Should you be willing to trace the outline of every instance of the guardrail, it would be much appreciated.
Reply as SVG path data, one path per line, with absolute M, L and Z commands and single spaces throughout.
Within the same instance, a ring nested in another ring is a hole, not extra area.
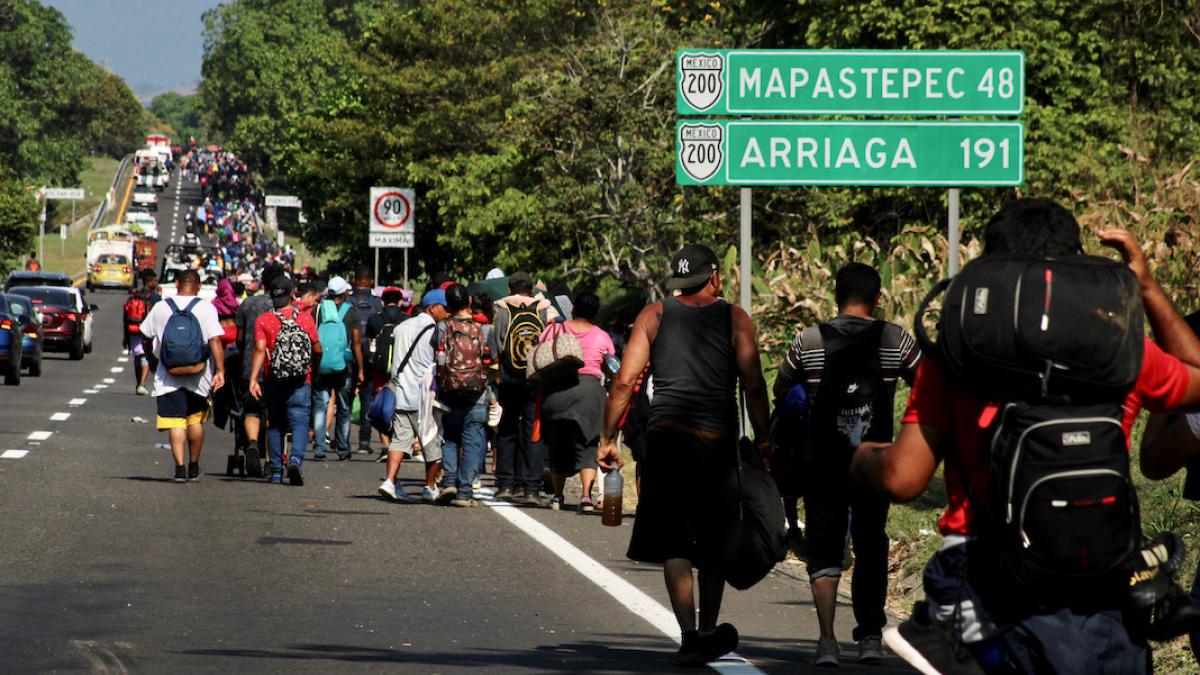
M 109 190 L 104 199 L 102 199 L 98 207 L 92 222 L 89 226 L 89 230 L 95 229 L 100 226 L 107 213 L 121 177 L 125 172 L 132 159 L 132 155 L 128 154 L 123 157 L 119 163 Z

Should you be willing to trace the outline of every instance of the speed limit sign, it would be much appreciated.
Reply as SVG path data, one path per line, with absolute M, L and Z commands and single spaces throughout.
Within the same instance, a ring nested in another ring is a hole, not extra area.
M 408 248 L 414 246 L 415 232 L 415 192 L 410 188 L 372 187 L 370 191 L 369 244 L 373 247 L 393 247 Z

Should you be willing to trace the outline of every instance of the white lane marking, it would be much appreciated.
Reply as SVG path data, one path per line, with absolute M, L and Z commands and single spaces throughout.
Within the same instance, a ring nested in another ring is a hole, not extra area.
M 113 384 L 115 383 L 115 379 L 113 378 L 103 378 L 102 382 L 106 384 Z
M 0 454 L 0 459 L 19 459 L 24 457 L 28 454 L 28 450 L 16 449 L 9 449 Z
M 81 406 L 87 403 L 87 398 L 74 398 L 67 402 L 69 406 Z
M 53 432 L 49 431 L 34 431 L 28 435 L 27 439 L 33 441 L 43 441 L 47 440 L 52 436 Z
M 99 393 L 99 390 L 95 389 L 86 389 L 81 393 L 92 395 Z
M 97 385 L 93 385 L 93 389 L 99 390 L 100 389 L 104 389 L 108 388 L 109 385 L 105 384 L 95 384 Z
M 552 530 L 507 502 L 488 501 L 483 502 L 496 513 L 556 555 L 586 578 L 594 583 L 634 614 L 642 618 L 662 633 L 676 642 L 680 642 L 679 628 L 673 613 L 648 595 L 589 556 Z M 720 673 L 751 674 L 764 674 L 757 667 L 735 653 L 730 653 L 721 660 L 707 665 Z
M 71 414 L 72 413 L 66 412 L 57 412 L 50 416 L 51 421 L 59 422 L 68 420 Z
M 129 361 L 128 357 L 120 357 L 116 360 L 120 363 L 126 363 Z
M 112 367 L 109 372 L 116 373 L 121 373 L 125 370 L 124 369 L 123 367 Z

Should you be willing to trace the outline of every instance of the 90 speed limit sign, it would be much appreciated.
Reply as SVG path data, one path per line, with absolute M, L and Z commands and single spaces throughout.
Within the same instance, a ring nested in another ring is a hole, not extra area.
M 398 247 L 405 248 L 414 246 L 415 230 L 415 192 L 409 188 L 373 187 L 370 191 L 369 238 L 371 247 Z

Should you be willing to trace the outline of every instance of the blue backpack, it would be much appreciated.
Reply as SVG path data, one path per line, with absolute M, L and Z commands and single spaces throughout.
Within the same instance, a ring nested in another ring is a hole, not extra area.
M 318 370 L 319 374 L 329 374 L 346 370 L 351 359 L 349 340 L 344 320 L 351 306 L 349 302 L 343 302 L 340 308 L 332 301 L 326 300 L 320 303 L 319 313 L 318 336 L 323 350 Z
M 192 312 L 193 307 L 199 302 L 199 298 L 195 298 L 181 311 L 173 298 L 165 300 L 173 312 L 166 324 L 161 340 L 160 358 L 163 365 L 170 374 L 180 376 L 198 374 L 204 370 L 211 355 L 210 345 L 204 338 L 200 323 Z

